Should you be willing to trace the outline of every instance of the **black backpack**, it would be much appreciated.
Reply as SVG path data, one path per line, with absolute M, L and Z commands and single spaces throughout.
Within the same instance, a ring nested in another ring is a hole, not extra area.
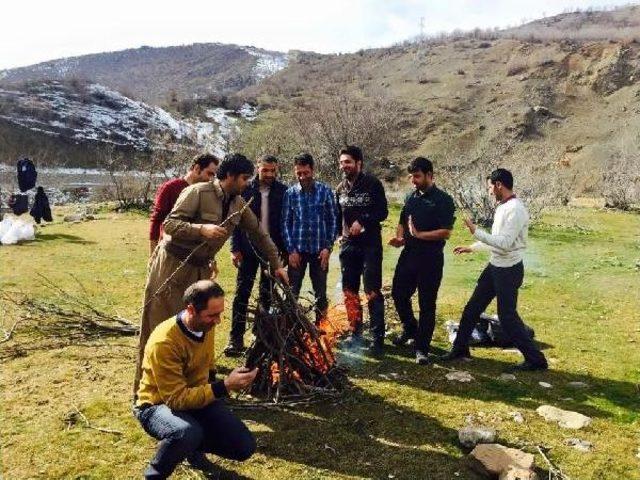
M 498 317 L 493 315 L 489 315 L 482 313 L 477 328 L 485 331 L 489 339 L 491 344 L 503 348 L 509 348 L 514 346 L 512 340 L 503 329 Z M 533 340 L 535 336 L 535 332 L 532 328 L 525 324 L 524 326 L 529 338 Z
M 31 189 L 35 187 L 37 179 L 37 172 L 34 163 L 30 159 L 25 157 L 17 162 L 17 171 L 18 183 L 20 191 L 24 192 Z

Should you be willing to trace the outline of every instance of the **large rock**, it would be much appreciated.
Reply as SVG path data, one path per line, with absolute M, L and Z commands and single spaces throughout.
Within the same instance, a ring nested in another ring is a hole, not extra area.
M 535 462 L 534 455 L 498 444 L 481 444 L 476 446 L 469 455 L 470 466 L 479 473 L 491 478 L 507 478 L 512 480 L 520 477 L 506 476 L 509 475 L 514 475 L 520 471 L 533 472 Z M 536 477 L 531 476 L 522 478 L 531 479 Z M 508 473 L 513 470 L 517 471 L 514 473 Z
M 482 427 L 466 426 L 458 431 L 458 437 L 461 444 L 467 448 L 471 448 L 482 443 L 493 443 L 496 439 L 496 430 L 486 427 Z
M 562 428 L 580 429 L 590 425 L 592 420 L 591 418 L 577 412 L 564 410 L 548 405 L 543 405 L 535 411 L 547 421 L 557 422 Z

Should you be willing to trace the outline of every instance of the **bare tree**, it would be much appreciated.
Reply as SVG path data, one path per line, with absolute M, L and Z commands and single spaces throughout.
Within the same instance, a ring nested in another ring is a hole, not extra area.
M 478 152 L 469 160 L 469 154 L 457 152 L 446 156 L 442 168 L 443 174 L 439 176 L 445 188 L 453 197 L 457 207 L 473 218 L 479 225 L 488 226 L 492 224 L 495 205 L 487 191 L 487 176 L 498 167 L 506 168 L 513 172 L 515 189 L 528 208 L 532 221 L 537 222 L 547 207 L 568 204 L 575 182 L 576 173 L 560 165 L 561 150 L 544 142 L 539 142 L 525 155 L 521 149 L 517 149 L 513 139 L 505 142 L 492 144 L 487 150 Z M 452 147 L 451 152 L 456 152 Z
M 606 161 L 602 170 L 602 187 L 603 193 L 607 207 L 625 210 L 629 210 L 635 206 L 640 205 L 640 136 L 636 136 L 635 138 L 625 139 L 622 144 L 620 150 Z
M 317 161 L 317 169 L 321 178 L 328 180 L 337 180 L 339 176 L 337 152 L 345 145 L 356 144 L 362 148 L 370 168 L 382 170 L 391 164 L 388 159 L 398 142 L 397 133 L 402 106 L 397 102 L 382 97 L 368 98 L 356 98 L 345 95 L 336 95 L 329 97 L 324 97 L 285 114 L 275 114 L 242 131 L 238 143 L 245 152 L 251 155 L 270 153 L 283 156 L 289 159 L 301 151 L 309 151 Z

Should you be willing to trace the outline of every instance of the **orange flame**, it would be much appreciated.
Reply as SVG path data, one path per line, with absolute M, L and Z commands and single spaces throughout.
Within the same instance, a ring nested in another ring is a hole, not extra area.
M 334 351 L 340 336 L 352 330 L 348 318 L 347 310 L 344 305 L 339 305 L 330 309 L 326 314 L 322 316 L 317 326 L 320 333 L 318 341 L 314 341 L 310 335 L 306 334 L 303 336 L 304 350 L 297 348 L 293 352 L 301 361 L 314 370 L 322 374 L 326 374 L 335 363 L 336 360 Z M 280 380 L 280 370 L 277 363 L 273 362 L 271 366 L 271 378 L 274 385 Z M 296 371 L 290 371 L 286 368 L 284 374 L 286 378 L 295 380 L 302 381 L 300 374 Z

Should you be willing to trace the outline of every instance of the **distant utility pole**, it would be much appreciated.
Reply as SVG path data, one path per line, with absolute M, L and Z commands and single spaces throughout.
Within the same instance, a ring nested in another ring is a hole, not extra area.
M 425 19 L 423 15 L 422 17 L 420 17 L 419 25 L 420 27 L 420 40 L 424 40 L 424 35 Z

